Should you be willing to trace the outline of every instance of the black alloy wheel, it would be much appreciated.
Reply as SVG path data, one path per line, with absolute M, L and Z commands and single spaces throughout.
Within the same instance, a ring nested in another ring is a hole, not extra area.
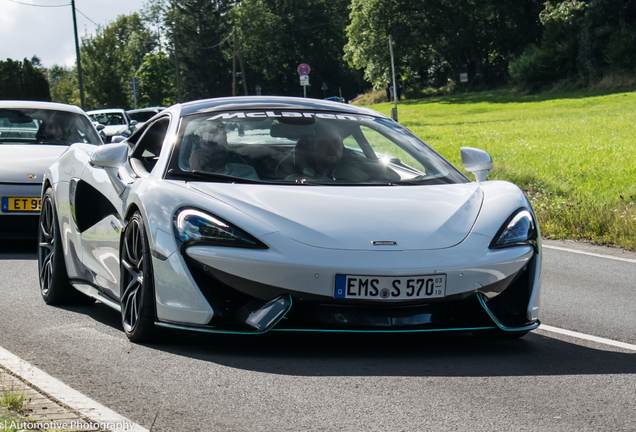
M 48 188 L 43 197 L 38 230 L 38 262 L 40 289 L 41 294 L 45 302 L 50 305 L 67 305 L 90 304 L 94 303 L 94 299 L 86 296 L 79 292 L 70 284 L 65 264 L 62 240 L 59 232 L 57 216 L 54 204 L 52 188 Z
M 154 335 L 155 305 L 153 275 L 149 244 L 142 216 L 139 212 L 135 212 L 126 227 L 123 238 L 121 257 L 121 298 L 120 296 L 122 324 L 127 337 L 133 342 L 140 342 L 150 340 Z

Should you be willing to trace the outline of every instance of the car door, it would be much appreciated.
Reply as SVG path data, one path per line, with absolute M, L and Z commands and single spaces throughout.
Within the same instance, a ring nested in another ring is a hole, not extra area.
M 121 235 L 125 225 L 125 212 L 128 206 L 128 192 L 136 182 L 141 181 L 149 175 L 158 159 L 169 123 L 169 117 L 166 116 L 155 121 L 140 131 L 141 136 L 132 151 L 126 164 L 115 173 L 120 181 L 128 185 L 125 189 L 114 187 L 112 170 L 109 176 L 107 169 L 89 164 L 82 175 L 82 190 L 78 189 L 77 194 L 84 207 L 83 226 L 81 230 L 82 258 L 83 264 L 93 275 L 95 284 L 104 289 L 106 293 L 115 298 L 120 297 L 120 257 Z
M 121 232 L 124 226 L 123 216 L 124 208 L 124 196 L 126 192 L 122 194 L 114 187 L 111 179 L 104 168 L 88 164 L 75 188 L 76 215 L 77 225 L 80 235 L 82 253 L 81 258 L 83 265 L 90 273 L 92 277 L 92 283 L 104 289 L 112 297 L 117 298 L 119 293 L 119 248 Z

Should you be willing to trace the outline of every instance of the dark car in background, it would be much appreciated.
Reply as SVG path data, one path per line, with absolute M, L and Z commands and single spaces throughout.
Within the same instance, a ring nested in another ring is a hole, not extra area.
M 141 127 L 141 126 L 159 112 L 160 112 L 167 108 L 162 106 L 155 107 L 149 107 L 131 110 L 129 110 L 126 112 L 130 119 L 137 121 L 137 128 Z

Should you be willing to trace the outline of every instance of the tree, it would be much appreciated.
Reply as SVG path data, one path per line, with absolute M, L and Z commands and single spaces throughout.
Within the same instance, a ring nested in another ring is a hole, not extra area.
M 22 62 L 9 59 L 5 61 L 0 61 L 0 99 L 7 100 L 29 100 L 50 101 L 51 99 L 48 82 L 44 73 L 40 68 L 34 67 L 33 63 L 40 65 L 39 60 L 35 55 L 30 62 L 26 57 Z
M 185 100 L 190 100 L 231 95 L 231 55 L 218 44 L 231 33 L 232 29 L 228 21 L 228 12 L 234 4 L 235 0 L 172 0 L 164 10 L 164 26 L 168 40 L 168 45 L 173 57 L 177 54 L 181 71 L 183 96 Z
M 64 66 L 60 66 L 56 64 L 51 67 L 47 72 L 51 95 L 51 101 L 56 102 L 70 104 L 80 106 L 80 99 L 76 68 L 69 68 Z
M 174 74 L 174 70 L 166 54 L 162 51 L 155 54 L 151 53 L 146 55 L 143 63 L 138 70 L 136 75 L 140 81 L 140 106 L 169 106 L 175 103 Z
M 388 82 L 390 63 L 388 48 L 388 36 L 392 35 L 398 75 L 408 82 L 423 85 L 440 85 L 450 79 L 457 80 L 460 72 L 468 72 L 472 83 L 490 85 L 504 82 L 507 77 L 507 64 L 511 54 L 518 53 L 529 43 L 538 41 L 541 29 L 538 17 L 541 6 L 538 0 L 431 0 L 427 1 L 397 0 L 353 0 L 351 7 L 351 23 L 347 29 L 349 41 L 345 48 L 347 59 L 352 66 L 364 68 L 366 77 L 378 87 Z
M 300 63 L 308 63 L 311 68 L 310 81 L 312 85 L 308 89 L 308 95 L 315 97 L 323 97 L 321 89 L 323 81 L 327 86 L 331 94 L 338 94 L 338 88 L 342 88 L 345 95 L 352 97 L 363 89 L 356 72 L 343 58 L 343 48 L 347 41 L 346 28 L 349 23 L 348 10 L 350 0 L 246 0 L 234 8 L 231 15 L 239 35 L 244 62 L 252 93 L 255 85 L 260 84 L 264 94 L 291 95 L 299 96 L 303 94 L 303 90 L 299 83 L 297 68 Z
M 528 47 L 524 53 L 510 63 L 510 75 L 517 83 L 528 89 L 535 90 L 563 79 L 574 78 L 583 82 L 594 82 L 600 80 L 606 74 L 618 71 L 633 72 L 636 68 L 636 3 L 629 0 L 563 0 L 555 3 L 546 2 L 540 17 L 544 27 L 540 44 Z
M 138 14 L 134 13 L 128 16 L 122 14 L 118 19 L 99 31 L 95 35 L 82 38 L 82 55 L 83 77 L 85 83 L 87 104 L 90 108 L 101 108 L 116 107 L 127 108 L 132 106 L 132 97 L 129 85 L 129 80 L 143 63 L 145 55 L 154 50 L 158 44 L 157 35 L 146 26 Z

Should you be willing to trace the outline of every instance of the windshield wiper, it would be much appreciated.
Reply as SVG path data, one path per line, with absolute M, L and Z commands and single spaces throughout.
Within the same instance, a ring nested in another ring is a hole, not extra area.
M 239 177 L 232 176 L 219 173 L 210 172 L 197 170 L 189 171 L 185 171 L 170 169 L 168 172 L 169 175 L 177 177 L 181 177 L 202 179 L 206 179 L 215 180 L 228 183 L 239 183 L 260 184 L 264 183 L 259 180 L 256 180 Z

